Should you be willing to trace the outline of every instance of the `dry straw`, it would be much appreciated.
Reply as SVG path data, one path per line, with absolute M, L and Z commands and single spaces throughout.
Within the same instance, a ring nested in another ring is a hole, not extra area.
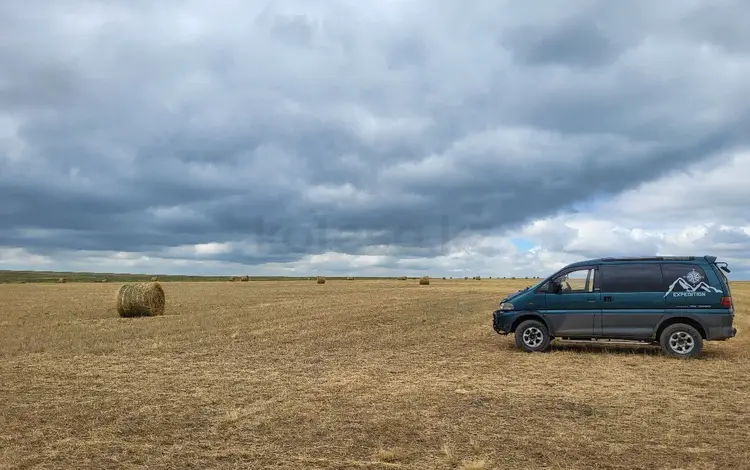
M 429 276 L 425 276 L 421 278 L 419 282 L 420 285 L 428 285 L 430 284 L 430 280 Z
M 163 315 L 165 310 L 165 294 L 161 285 L 157 282 L 145 282 L 147 283 L 126 284 L 122 285 L 119 290 L 117 296 L 117 311 L 121 317 L 154 316 Z
M 317 279 L 317 284 L 325 284 L 326 280 L 327 279 L 323 276 L 318 276 Z

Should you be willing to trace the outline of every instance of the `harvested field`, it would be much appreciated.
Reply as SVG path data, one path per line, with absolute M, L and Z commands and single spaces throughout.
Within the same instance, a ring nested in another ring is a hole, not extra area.
M 549 354 L 527 354 L 514 349 L 512 337 L 500 337 L 491 328 L 491 314 L 503 294 L 529 284 L 528 280 L 432 280 L 429 289 L 396 280 L 329 281 L 323 289 L 311 281 L 197 282 L 162 282 L 167 301 L 165 316 L 120 319 L 113 301 L 119 283 L 0 284 L 0 468 L 102 468 L 445 469 L 458 468 L 501 469 L 724 469 L 750 468 L 750 379 L 750 283 L 733 283 L 739 336 L 724 343 L 708 342 L 703 359 L 684 361 L 663 357 L 655 347 L 555 345 Z

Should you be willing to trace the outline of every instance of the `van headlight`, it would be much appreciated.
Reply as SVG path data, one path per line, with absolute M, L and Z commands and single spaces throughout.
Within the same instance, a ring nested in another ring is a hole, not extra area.
M 500 305 L 500 310 L 507 311 L 512 311 L 514 308 L 513 304 L 508 302 L 502 302 Z

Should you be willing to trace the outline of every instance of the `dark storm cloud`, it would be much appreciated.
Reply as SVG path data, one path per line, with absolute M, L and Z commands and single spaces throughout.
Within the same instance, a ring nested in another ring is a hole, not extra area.
M 371 246 L 396 245 L 394 256 L 436 256 L 459 234 L 499 231 L 555 212 L 594 195 L 613 194 L 712 155 L 716 150 L 744 145 L 750 98 L 731 72 L 704 68 L 735 59 L 702 53 L 684 26 L 696 12 L 680 2 L 644 3 L 635 14 L 610 3 L 571 2 L 574 13 L 480 1 L 467 7 L 420 2 L 372 2 L 359 12 L 339 2 L 220 3 L 213 7 L 117 2 L 92 8 L 82 2 L 68 0 L 30 16 L 21 5 L 0 7 L 0 25 L 6 26 L 0 45 L 0 246 L 19 246 L 50 255 L 56 250 L 129 251 L 158 254 L 177 246 L 232 241 L 232 251 L 210 256 L 214 259 L 252 264 L 294 260 L 306 254 L 333 251 L 361 254 Z M 662 57 L 684 59 L 684 68 L 664 68 Z M 718 107 L 722 117 L 706 120 L 696 116 Z M 740 39 L 729 34 L 715 39 L 727 46 Z M 712 13 L 713 23 L 721 25 L 722 11 Z

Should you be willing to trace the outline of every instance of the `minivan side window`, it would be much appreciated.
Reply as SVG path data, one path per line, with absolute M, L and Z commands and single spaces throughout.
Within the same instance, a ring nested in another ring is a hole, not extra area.
M 613 265 L 603 264 L 600 269 L 601 281 L 601 291 L 612 293 L 643 292 L 664 292 L 664 282 L 661 268 L 659 264 L 639 263 L 628 263 L 630 264 Z
M 687 263 L 666 263 L 661 265 L 664 281 L 661 289 L 666 292 L 671 288 L 673 283 L 680 282 L 679 280 L 686 281 L 692 286 L 699 285 L 701 281 L 705 282 L 707 278 L 705 271 L 698 265 Z

